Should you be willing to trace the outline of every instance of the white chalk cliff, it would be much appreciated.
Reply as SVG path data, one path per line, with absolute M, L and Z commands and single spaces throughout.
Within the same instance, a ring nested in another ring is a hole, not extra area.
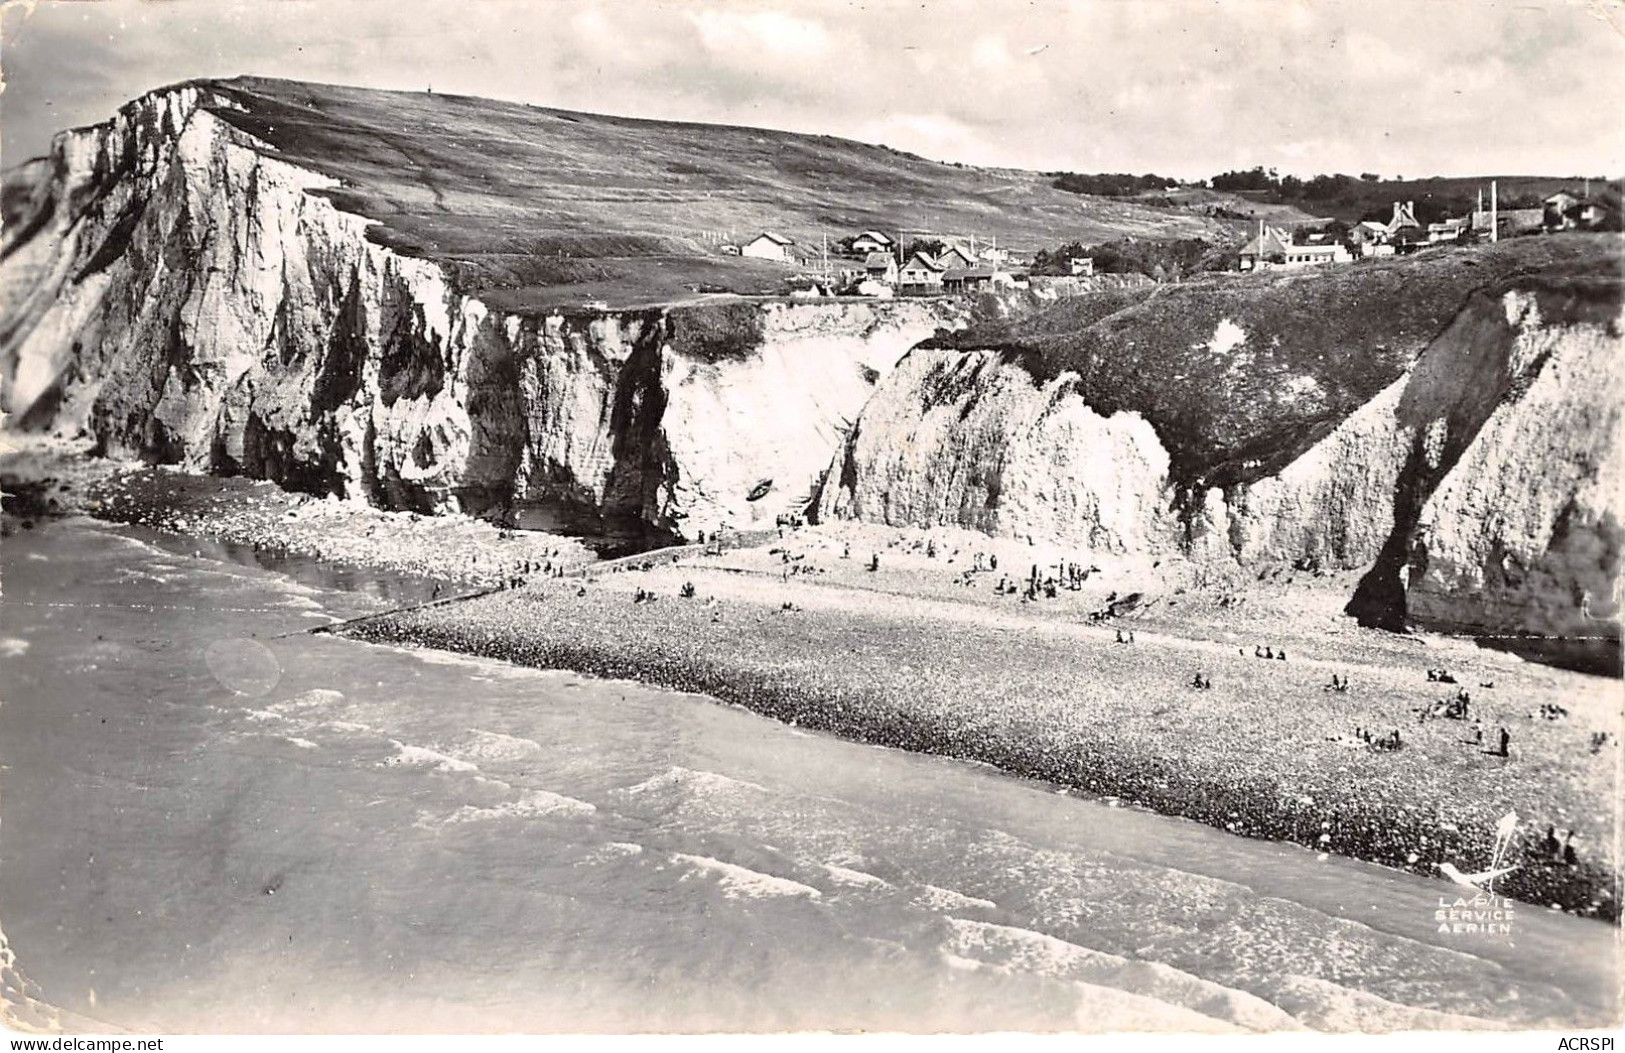
M 1576 237 L 1522 239 L 1471 255 L 1365 264 L 1295 279 L 1262 276 L 1093 293 L 1008 322 L 1006 335 L 983 345 L 939 336 L 966 323 L 965 308 L 946 301 L 731 301 L 622 309 L 498 307 L 461 280 L 454 252 L 417 253 L 352 205 L 351 188 L 254 135 L 232 92 L 204 82 L 157 91 L 126 106 L 108 123 L 59 135 L 50 156 L 6 173 L 0 267 L 0 403 L 17 426 L 91 435 L 104 451 L 427 512 L 450 510 L 684 535 L 769 522 L 816 499 L 818 514 L 916 526 L 944 524 L 1101 550 L 1246 566 L 1277 561 L 1369 570 L 1350 607 L 1376 624 L 1420 623 L 1469 632 L 1595 641 L 1617 652 L 1621 521 L 1622 355 L 1617 243 Z
M 1102 413 L 1075 371 L 1039 376 L 1008 347 L 918 347 L 880 385 L 831 467 L 818 513 L 898 525 L 953 525 L 1016 538 L 1035 537 L 1088 549 L 1250 566 L 1274 562 L 1369 571 L 1350 609 L 1378 625 L 1411 624 L 1484 635 L 1504 634 L 1582 652 L 1581 664 L 1606 668 L 1617 662 L 1622 547 L 1625 357 L 1618 292 L 1606 279 L 1524 283 L 1473 293 L 1455 317 L 1395 379 L 1280 467 L 1221 487 L 1181 487 L 1170 475 L 1170 441 L 1135 410 Z M 1270 333 L 1249 332 L 1225 341 L 1224 353 L 1242 356 L 1247 341 L 1269 341 Z
M 879 377 L 916 341 L 961 320 L 960 309 L 926 302 L 725 304 L 613 311 L 584 309 L 503 313 L 460 289 L 440 264 L 369 241 L 369 219 L 336 206 L 324 193 L 338 181 L 288 161 L 219 114 L 231 101 L 200 84 L 154 92 L 126 106 L 111 122 L 58 136 L 50 157 L 9 173 L 7 226 L 0 247 L 0 368 L 5 409 L 27 427 L 92 434 L 104 451 L 204 470 L 264 477 L 294 488 L 418 510 L 512 511 L 632 523 L 678 535 L 756 523 L 802 505 Z

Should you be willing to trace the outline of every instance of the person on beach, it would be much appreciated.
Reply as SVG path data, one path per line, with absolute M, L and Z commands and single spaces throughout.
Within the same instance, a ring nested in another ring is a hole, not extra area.
M 1499 740 L 1498 755 L 1504 758 L 1510 757 L 1509 751 L 1510 735 L 1506 727 L 1501 727 L 1499 734 Z

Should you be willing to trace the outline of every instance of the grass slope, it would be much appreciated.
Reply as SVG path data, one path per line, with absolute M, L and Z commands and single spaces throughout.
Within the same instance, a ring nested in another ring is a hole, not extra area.
M 701 238 L 709 232 L 744 240 L 763 230 L 775 230 L 809 247 L 872 227 L 907 236 L 916 232 L 971 235 L 1033 250 L 1077 239 L 1092 243 L 1122 236 L 1231 237 L 1233 224 L 1179 210 L 1057 191 L 1041 173 L 943 164 L 880 146 L 827 137 L 751 128 L 644 120 L 564 111 L 478 98 L 373 90 L 254 78 L 203 82 L 226 101 L 216 116 L 268 142 L 286 159 L 343 181 L 329 196 L 341 207 L 379 221 L 373 236 L 394 249 L 446 263 L 461 283 L 504 309 L 525 310 L 601 297 L 619 306 L 681 298 L 711 285 L 742 293 L 771 291 L 788 271 L 779 265 L 725 256 Z
M 1135 411 L 1148 418 L 1171 455 L 1174 482 L 1187 487 L 1226 486 L 1271 474 L 1287 464 L 1395 379 L 1451 323 L 1471 293 L 1517 279 L 1531 287 L 1596 285 L 1604 309 L 1618 312 L 1622 266 L 1616 238 L 1602 234 L 1522 238 L 1474 249 L 1441 249 L 1402 259 L 1369 262 L 1312 273 L 1219 276 L 1073 299 L 1009 323 L 979 327 L 932 341 L 940 346 L 1000 349 L 1019 361 L 1040 381 L 1074 371 L 1085 399 L 1100 412 Z M 1245 345 L 1216 351 L 1211 342 L 1225 320 L 1247 333 Z

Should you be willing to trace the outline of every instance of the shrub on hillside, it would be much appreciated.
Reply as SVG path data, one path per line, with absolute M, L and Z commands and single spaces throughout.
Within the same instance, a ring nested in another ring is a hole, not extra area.
M 747 359 L 754 355 L 764 340 L 763 313 L 757 305 L 745 303 L 731 303 L 686 308 L 671 315 L 668 345 L 676 353 L 707 362 Z

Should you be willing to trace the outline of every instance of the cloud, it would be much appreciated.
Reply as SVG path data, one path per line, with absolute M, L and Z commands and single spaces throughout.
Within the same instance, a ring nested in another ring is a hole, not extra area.
M 0 54 L 8 84 L 0 103 L 0 164 L 41 151 L 54 129 L 104 119 L 127 98 L 180 78 L 247 73 L 489 96 L 556 106 L 675 119 L 756 124 L 875 140 L 944 159 L 1048 169 L 1153 171 L 1186 178 L 1260 164 L 1297 172 L 1477 173 L 1625 171 L 1625 35 L 1592 5 L 1556 0 L 1532 8 L 1463 0 L 1167 0 L 1138 4 L 1108 0 L 1035 0 L 1026 4 L 939 0 L 926 9 L 897 0 L 478 0 L 452 5 L 422 0 L 178 0 L 163 4 L 38 2 L 0 14 Z
M 830 37 L 818 22 L 772 10 L 734 10 L 707 8 L 691 12 L 687 15 L 699 32 L 700 41 L 714 59 L 729 61 L 744 59 L 752 62 L 792 60 L 798 63 L 819 60 L 827 56 L 830 48 Z

